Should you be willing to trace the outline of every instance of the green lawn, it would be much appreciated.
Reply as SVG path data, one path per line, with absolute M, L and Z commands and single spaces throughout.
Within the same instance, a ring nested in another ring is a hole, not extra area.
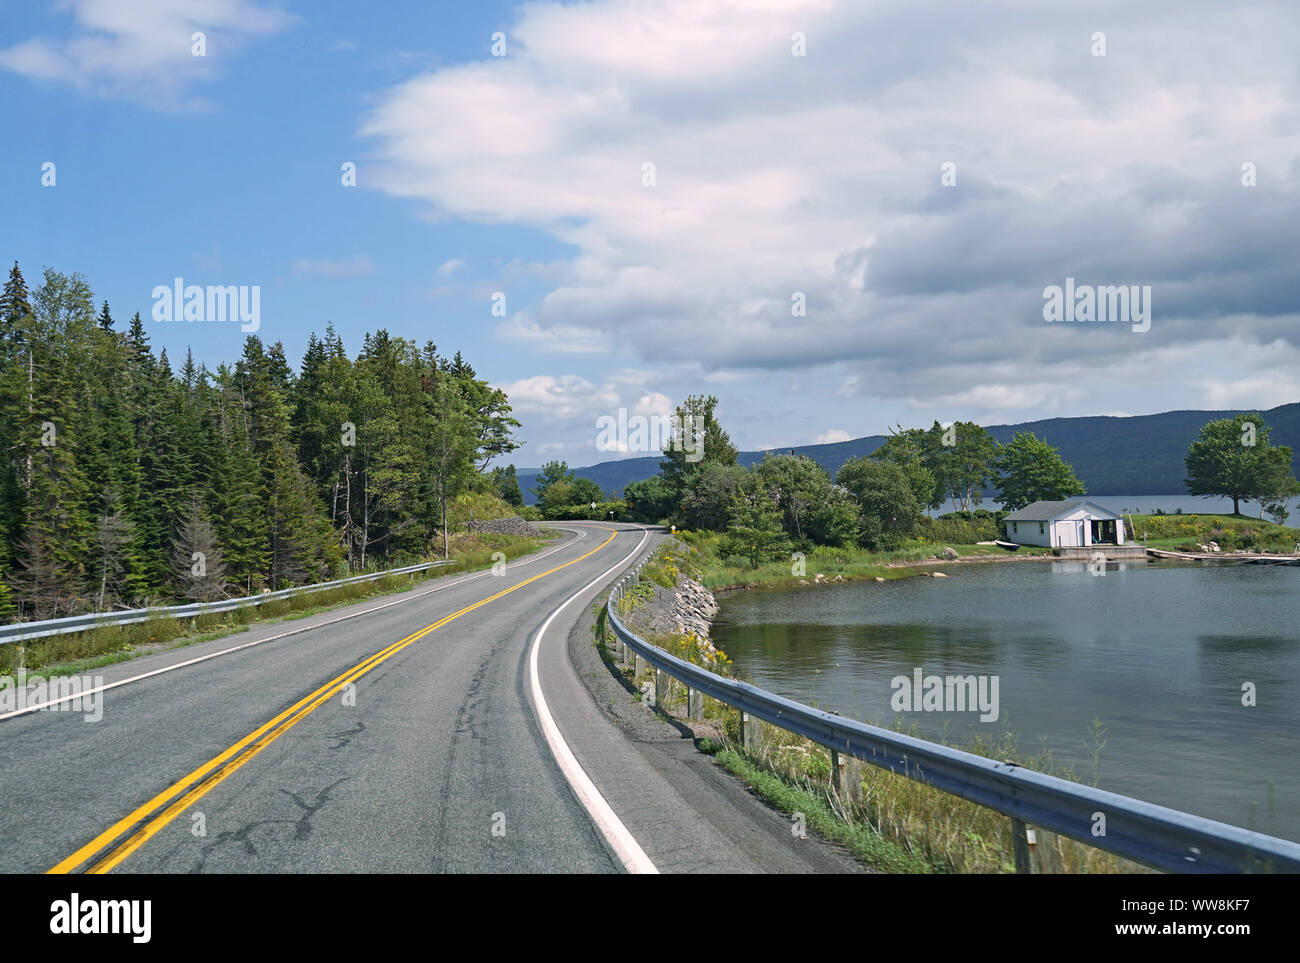
M 1126 516 L 1126 520 L 1131 519 L 1134 539 L 1150 547 L 1173 550 L 1199 551 L 1199 545 L 1214 540 L 1225 553 L 1236 550 L 1293 553 L 1300 538 L 1300 529 L 1276 524 L 1265 519 L 1243 515 L 1207 514 L 1176 514 L 1172 515 L 1140 515 Z

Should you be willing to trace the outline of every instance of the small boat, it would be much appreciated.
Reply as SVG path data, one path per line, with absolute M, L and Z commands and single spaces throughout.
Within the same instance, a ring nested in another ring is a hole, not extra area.
M 1006 550 L 1014 552 L 1020 548 L 1020 544 L 1001 540 L 995 540 L 994 544 Z

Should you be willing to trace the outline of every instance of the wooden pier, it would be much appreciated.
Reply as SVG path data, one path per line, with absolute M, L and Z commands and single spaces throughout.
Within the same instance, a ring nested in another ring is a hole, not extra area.
M 1101 543 L 1083 546 L 1061 546 L 1054 549 L 1053 553 L 1057 558 L 1084 561 L 1092 561 L 1096 555 L 1103 554 L 1107 561 L 1144 561 L 1148 559 L 1147 551 L 1141 544 L 1132 544 L 1118 545 Z
M 1148 556 L 1154 560 L 1214 561 L 1221 562 L 1232 562 L 1240 564 L 1291 565 L 1300 565 L 1300 555 L 1292 554 L 1244 554 L 1220 552 L 1200 553 L 1181 552 L 1148 548 L 1144 550 Z

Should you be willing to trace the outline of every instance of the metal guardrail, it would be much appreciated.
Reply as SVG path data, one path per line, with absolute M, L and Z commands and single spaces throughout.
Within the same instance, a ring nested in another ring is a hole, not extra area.
M 156 618 L 192 618 L 204 613 L 223 612 L 245 607 L 253 607 L 270 602 L 367 581 L 376 581 L 385 577 L 418 572 L 445 565 L 454 564 L 454 560 L 439 560 L 341 579 L 335 581 L 299 587 L 253 596 L 203 603 L 94 613 L 57 619 L 12 624 L 0 627 L 0 645 L 32 639 L 91 630 L 102 626 L 133 624 Z
M 1036 826 L 1154 868 L 1185 873 L 1300 872 L 1300 844 L 1054 777 L 845 718 L 792 701 L 743 682 L 725 678 L 676 657 L 638 637 L 623 625 L 615 613 L 615 604 L 637 580 L 644 561 L 613 587 L 606 606 L 609 623 L 619 641 L 644 661 L 696 691 L 837 752 L 911 778 L 1005 814 L 1013 821 L 1013 835 L 1023 837 L 1025 825 Z M 1017 845 L 1017 869 L 1028 872 L 1028 851 Z M 1104 819 L 1104 835 L 1093 835 L 1100 819 Z

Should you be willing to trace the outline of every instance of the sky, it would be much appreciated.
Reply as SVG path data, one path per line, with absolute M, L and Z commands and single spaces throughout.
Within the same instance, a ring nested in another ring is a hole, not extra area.
M 43 268 L 82 273 L 120 323 L 139 310 L 154 344 L 177 362 L 188 348 L 209 367 L 238 358 L 245 333 L 232 322 L 153 321 L 153 289 L 166 284 L 259 286 L 259 335 L 298 362 L 310 333 L 332 322 L 352 354 L 376 328 L 464 356 L 509 397 L 521 422 L 521 468 L 559 457 L 576 466 L 647 452 L 598 450 L 603 417 L 665 415 L 689 394 L 717 395 L 719 418 L 742 450 L 819 443 L 956 419 L 996 425 L 1046 417 L 1275 406 L 1299 400 L 1300 8 L 1290 2 L 958 2 L 835 0 L 592 0 L 582 3 L 354 3 L 245 0 L 66 0 L 40 5 L 0 2 L 0 97 L 7 135 L 0 156 L 0 261 L 18 261 L 33 287 Z M 1147 320 L 1045 321 L 1047 290 L 1134 285 Z

